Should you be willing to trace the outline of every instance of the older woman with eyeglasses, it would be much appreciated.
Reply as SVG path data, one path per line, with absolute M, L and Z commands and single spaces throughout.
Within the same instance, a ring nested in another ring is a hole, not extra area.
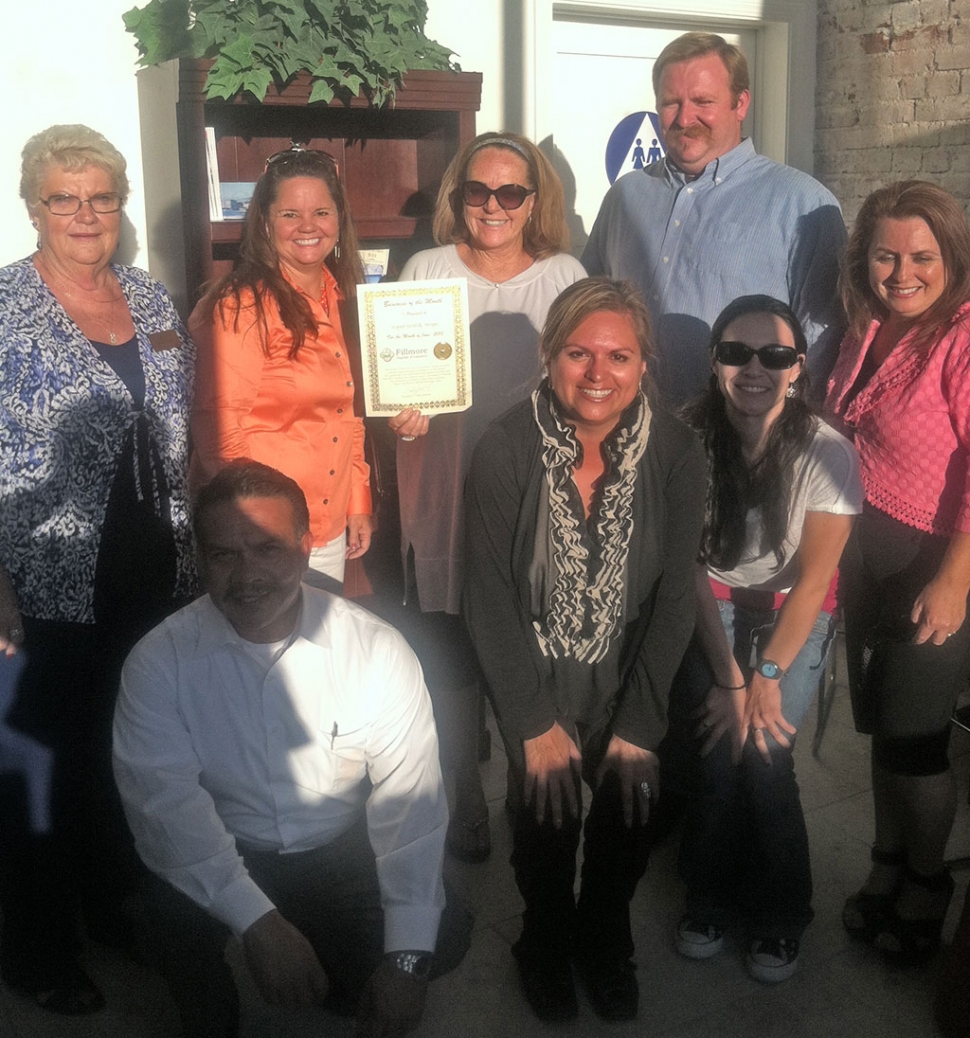
M 401 620 L 422 661 L 438 716 L 445 764 L 454 768 L 456 780 L 455 808 L 448 838 L 449 852 L 463 860 L 479 861 L 488 856 L 490 845 L 488 815 L 477 764 L 478 669 L 458 612 L 463 582 L 463 485 L 475 444 L 488 424 L 529 393 L 539 379 L 535 348 L 550 305 L 563 289 L 586 275 L 581 265 L 569 254 L 563 190 L 554 168 L 535 144 L 516 133 L 483 133 L 463 147 L 447 168 L 438 195 L 432 232 L 440 247 L 418 253 L 403 268 L 401 280 L 466 278 L 468 289 L 474 405 L 468 412 L 428 417 L 409 409 L 389 420 L 398 437 L 397 468 L 406 599 L 420 608 Z
M 119 903 L 139 869 L 117 797 L 110 765 L 111 720 L 121 666 L 134 641 L 190 596 L 195 586 L 186 495 L 193 346 L 164 288 L 141 270 L 113 263 L 128 189 L 125 159 L 102 135 L 82 125 L 56 125 L 30 138 L 23 151 L 20 192 L 39 238 L 35 254 L 0 270 L 0 649 L 24 654 L 5 722 L 34 743 L 18 769 L 5 758 L 0 793 L 0 896 L 3 914 L 0 977 L 48 1011 L 74 1015 L 97 1011 L 105 1002 L 80 962 L 79 911 L 89 937 L 120 946 L 129 940 Z M 1 658 L 8 690 L 16 661 Z
M 211 286 L 193 312 L 189 324 L 198 345 L 197 392 L 191 422 L 194 441 L 192 483 L 200 486 L 232 458 L 246 457 L 273 465 L 298 482 L 308 499 L 313 544 L 307 580 L 333 589 L 342 585 L 345 560 L 361 557 L 369 548 L 372 532 L 369 469 L 364 460 L 364 429 L 354 410 L 354 378 L 341 323 L 341 305 L 354 297 L 362 277 L 355 229 L 333 158 L 323 152 L 293 149 L 271 157 L 255 188 L 245 222 L 239 260 L 234 270 Z

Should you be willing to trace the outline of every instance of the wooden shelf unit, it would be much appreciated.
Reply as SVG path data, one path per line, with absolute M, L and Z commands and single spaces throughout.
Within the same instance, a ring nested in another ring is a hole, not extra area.
M 441 176 L 459 147 L 475 136 L 475 121 L 481 98 L 481 73 L 409 72 L 391 107 L 372 108 L 359 96 L 349 102 L 307 103 L 312 85 L 309 75 L 301 75 L 280 93 L 272 86 L 262 102 L 237 98 L 232 101 L 208 100 L 203 92 L 209 61 L 182 59 L 179 64 L 177 118 L 188 296 L 193 306 L 203 283 L 229 269 L 237 253 L 242 222 L 209 221 L 205 126 L 215 128 L 220 179 L 224 182 L 257 180 L 269 155 L 288 148 L 294 139 L 330 153 L 337 161 L 362 246 L 390 247 L 397 264 L 418 248 L 430 246 L 430 222 Z

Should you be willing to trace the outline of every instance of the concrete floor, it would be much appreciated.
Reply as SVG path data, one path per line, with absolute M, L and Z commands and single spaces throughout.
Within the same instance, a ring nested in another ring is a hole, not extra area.
M 455 883 L 475 906 L 478 920 L 471 950 L 459 970 L 433 984 L 418 1038 L 525 1038 L 545 1035 L 686 1038 L 929 1038 L 936 1034 L 930 1011 L 937 963 L 910 971 L 888 968 L 876 952 L 849 941 L 838 920 L 844 898 L 856 890 L 865 875 L 872 828 L 867 740 L 853 732 L 845 690 L 840 686 L 818 760 L 810 753 L 815 716 L 803 727 L 796 754 L 813 855 L 816 918 L 803 940 L 798 972 L 786 983 L 769 989 L 748 978 L 736 943 L 706 963 L 683 960 L 672 948 L 671 934 L 681 912 L 683 891 L 675 870 L 676 840 L 669 841 L 655 855 L 636 896 L 633 910 L 641 1000 L 640 1020 L 627 1024 L 604 1024 L 583 1001 L 579 1020 L 567 1025 L 543 1025 L 533 1017 L 520 991 L 509 948 L 519 931 L 521 906 L 508 863 L 510 834 L 504 810 L 505 760 L 499 741 L 494 738 L 492 760 L 483 766 L 491 810 L 494 850 L 490 861 L 479 866 L 448 865 Z M 52 1017 L 0 988 L 0 1038 L 175 1038 L 179 1029 L 160 980 L 117 955 L 92 944 L 87 965 L 106 993 L 109 1008 L 96 1016 L 75 1020 Z M 353 1025 L 313 1010 L 283 1011 L 264 1006 L 244 977 L 244 1038 L 351 1038 Z M 951 744 L 961 796 L 949 854 L 970 854 L 970 812 L 966 800 L 970 767 L 970 735 L 956 731 Z M 946 931 L 952 932 L 970 873 L 961 869 Z

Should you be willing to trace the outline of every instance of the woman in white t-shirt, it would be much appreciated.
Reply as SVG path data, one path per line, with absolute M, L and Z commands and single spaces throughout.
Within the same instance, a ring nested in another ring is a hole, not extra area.
M 679 868 L 688 888 L 686 910 L 675 935 L 677 950 L 689 958 L 707 958 L 720 950 L 726 925 L 740 913 L 748 928 L 747 967 L 752 976 L 767 983 L 785 980 L 795 970 L 801 933 L 811 920 L 812 885 L 807 834 L 791 757 L 795 734 L 815 694 L 828 652 L 838 562 L 863 498 L 857 458 L 852 444 L 819 421 L 804 402 L 806 341 L 797 319 L 786 303 L 761 295 L 737 298 L 716 318 L 711 335 L 712 379 L 707 393 L 687 409 L 686 419 L 703 437 L 710 464 L 707 516 L 697 579 L 699 620 L 671 699 L 677 712 L 694 718 L 697 788 L 687 815 Z

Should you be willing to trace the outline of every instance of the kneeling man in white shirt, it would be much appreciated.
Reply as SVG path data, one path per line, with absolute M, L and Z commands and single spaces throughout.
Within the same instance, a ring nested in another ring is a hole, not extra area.
M 223 953 L 229 931 L 240 936 L 250 970 L 264 998 L 274 1004 L 322 1004 L 357 1017 L 357 1033 L 364 1038 L 404 1035 L 421 1019 L 428 979 L 456 966 L 468 944 L 467 920 L 444 926 L 435 952 L 445 901 L 441 873 L 447 814 L 431 706 L 417 659 L 395 629 L 353 604 L 302 583 L 311 546 L 306 502 L 298 484 L 266 465 L 238 459 L 199 491 L 193 520 L 207 594 L 154 628 L 133 650 L 124 667 L 114 729 L 115 774 L 138 851 L 151 872 L 140 905 L 151 935 L 149 957 L 167 978 L 180 1009 L 187 1038 L 232 1038 L 238 1031 L 238 998 Z

